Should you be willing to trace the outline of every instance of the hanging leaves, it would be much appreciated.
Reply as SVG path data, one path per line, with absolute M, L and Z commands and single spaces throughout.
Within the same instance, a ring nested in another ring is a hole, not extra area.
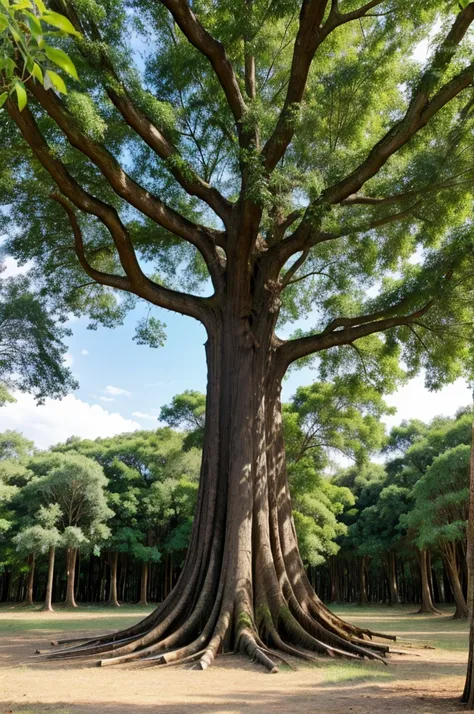
M 68 18 L 47 8 L 42 0 L 23 0 L 13 3 L 8 0 L 0 0 L 0 108 L 4 105 L 8 97 L 14 95 L 21 112 L 28 103 L 28 95 L 24 84 L 31 79 L 40 83 L 47 89 L 67 95 L 67 86 L 62 76 L 52 69 L 52 65 L 76 80 L 79 79 L 74 63 L 65 51 L 47 44 L 45 37 L 81 37 Z M 53 32 L 50 27 L 57 28 Z

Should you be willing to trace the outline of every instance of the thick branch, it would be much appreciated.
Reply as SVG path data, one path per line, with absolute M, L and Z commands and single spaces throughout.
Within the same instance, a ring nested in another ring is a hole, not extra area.
M 183 161 L 178 150 L 135 104 L 123 84 L 112 63 L 110 55 L 102 49 L 103 41 L 98 27 L 89 19 L 87 24 L 96 45 L 93 57 L 84 52 L 83 47 L 78 47 L 92 65 L 106 71 L 106 90 L 109 97 L 124 119 L 160 158 L 165 162 L 170 172 L 189 195 L 193 195 L 204 201 L 221 219 L 226 224 L 233 205 L 225 199 L 216 188 L 210 185 L 198 175 L 190 165 L 183 166 Z M 56 5 L 58 11 L 66 14 L 77 30 L 83 34 L 88 34 L 74 8 L 70 3 L 65 8 L 60 2 L 50 1 L 54 10 Z M 98 51 L 99 59 L 95 56 Z
M 241 132 L 241 121 L 247 109 L 236 75 L 222 43 L 217 40 L 203 27 L 186 0 L 161 0 L 162 4 L 169 10 L 183 33 L 192 44 L 209 60 L 222 87 L 237 124 L 239 132 Z
M 158 306 L 188 315 L 206 324 L 209 310 L 205 300 L 194 296 L 184 294 L 159 286 L 145 276 L 139 264 L 129 235 L 119 216 L 114 208 L 84 190 L 69 173 L 63 164 L 55 158 L 38 128 L 30 111 L 27 107 L 20 112 L 14 101 L 9 99 L 5 106 L 11 118 L 17 125 L 37 159 L 49 174 L 60 190 L 77 208 L 86 213 L 97 217 L 109 231 L 117 250 L 122 267 L 129 281 L 132 292 Z M 113 286 L 127 290 L 125 282 Z
M 474 3 L 470 3 L 466 8 L 459 13 L 450 31 L 434 56 L 433 60 L 419 82 L 403 119 L 393 126 L 389 131 L 373 148 L 366 159 L 351 174 L 334 186 L 323 192 L 322 199 L 329 204 L 339 203 L 359 191 L 364 184 L 380 170 L 390 157 L 404 145 L 421 129 L 450 101 L 471 84 L 474 78 L 474 64 L 468 67 L 440 88 L 430 100 L 430 95 L 438 80 L 439 75 L 446 70 L 458 47 L 474 19 Z
M 328 4 L 328 0 L 303 0 L 300 15 L 298 32 L 295 42 L 287 92 L 283 107 L 274 130 L 263 150 L 263 154 L 266 168 L 269 173 L 273 170 L 285 153 L 293 137 L 295 130 L 295 116 L 303 97 L 313 59 L 319 47 L 333 30 L 343 24 L 362 17 L 371 9 L 384 0 L 373 0 L 354 12 L 342 14 L 338 11 L 337 2 L 332 2 L 329 15 L 324 25 L 321 24 Z
M 60 127 L 72 145 L 88 157 L 99 169 L 117 194 L 131 205 L 169 231 L 194 245 L 201 253 L 207 265 L 216 289 L 220 286 L 222 269 L 214 241 L 218 232 L 195 224 L 185 218 L 165 204 L 132 179 L 124 170 L 112 154 L 105 148 L 80 131 L 72 117 L 52 91 L 46 91 L 40 84 L 30 80 L 26 85 L 46 111 Z
M 424 315 L 432 305 L 434 301 L 430 301 L 417 311 L 406 315 L 389 317 L 373 321 L 368 321 L 371 316 L 356 318 L 361 324 L 346 327 L 336 330 L 337 325 L 344 323 L 348 324 L 353 321 L 349 318 L 340 318 L 332 323 L 333 329 L 329 332 L 327 327 L 322 333 L 283 342 L 278 349 L 279 356 L 285 369 L 294 361 L 332 347 L 350 344 L 363 337 L 376 333 L 385 331 L 391 328 L 411 324 Z

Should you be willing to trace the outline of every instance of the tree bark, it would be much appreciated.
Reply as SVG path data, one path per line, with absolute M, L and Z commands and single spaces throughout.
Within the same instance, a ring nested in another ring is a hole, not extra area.
M 400 600 L 398 590 L 397 580 L 396 565 L 396 557 L 394 552 L 390 551 L 387 556 L 388 572 L 388 579 L 390 600 L 390 604 L 393 605 L 399 604 Z
M 468 577 L 468 606 L 470 621 L 469 648 L 469 653 L 466 678 L 462 701 L 466 703 L 466 709 L 470 711 L 474 711 L 474 422 L 472 428 L 472 435 L 470 461 L 470 488 L 469 511 L 467 534 L 467 555 Z
M 28 556 L 28 562 L 29 568 L 24 601 L 24 604 L 28 606 L 34 606 L 33 593 L 34 580 L 35 566 L 35 554 L 33 553 Z
M 48 612 L 53 612 L 52 601 L 53 584 L 54 574 L 55 552 L 55 548 L 53 545 L 49 550 L 49 560 L 47 582 L 45 601 L 41 611 Z
M 419 558 L 421 581 L 421 606 L 418 612 L 420 614 L 442 614 L 434 606 L 432 598 L 432 593 L 430 587 L 430 582 L 428 566 L 430 562 L 430 555 L 428 549 L 422 549 L 419 553 Z
M 367 590 L 366 572 L 367 566 L 367 556 L 363 556 L 359 558 L 359 605 L 365 605 L 368 603 Z
M 363 639 L 367 633 L 342 621 L 325 607 L 312 588 L 299 554 L 292 514 L 285 460 L 280 399 L 281 381 L 285 370 L 278 362 L 270 330 L 265 334 L 249 335 L 249 324 L 240 317 L 245 312 L 242 306 L 237 316 L 230 314 L 227 319 L 235 330 L 217 330 L 209 336 L 206 348 L 209 373 L 206 413 L 206 425 L 198 502 L 191 541 L 185 563 L 175 588 L 159 607 L 141 622 L 120 633 L 107 636 L 74 649 L 68 656 L 103 655 L 102 665 L 154 656 L 158 663 L 196 658 L 199 668 L 207 669 L 218 652 L 230 649 L 246 653 L 272 672 L 276 664 L 269 656 L 269 648 L 311 660 L 310 652 L 335 656 L 363 656 L 374 659 L 385 653 L 389 647 Z M 147 567 L 142 570 L 141 599 L 144 603 Z
M 75 576 L 77 553 L 77 548 L 67 548 L 67 579 L 65 603 L 64 603 L 66 607 L 71 607 L 76 608 L 77 606 L 75 598 Z
M 148 562 L 143 561 L 141 569 L 140 588 L 140 597 L 138 605 L 148 605 L 148 584 L 149 566 Z
M 110 588 L 109 599 L 106 605 L 113 607 L 120 607 L 118 600 L 117 576 L 118 568 L 118 551 L 114 551 L 110 553 Z
M 444 559 L 452 590 L 456 608 L 453 619 L 467 619 L 469 614 L 467 605 L 462 588 L 459 576 L 456 554 L 456 548 L 455 544 L 448 543 L 443 547 Z

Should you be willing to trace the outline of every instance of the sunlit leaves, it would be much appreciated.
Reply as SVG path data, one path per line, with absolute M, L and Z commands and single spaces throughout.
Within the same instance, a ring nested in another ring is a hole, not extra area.
M 69 20 L 59 13 L 47 9 L 41 0 L 37 0 L 33 3 L 28 0 L 23 0 L 13 4 L 6 0 L 2 0 L 0 7 L 0 72 L 4 73 L 0 77 L 3 105 L 10 94 L 15 94 L 19 110 L 24 110 L 28 100 L 24 83 L 31 79 L 45 85 L 45 89 L 53 89 L 63 94 L 67 94 L 67 87 L 62 77 L 48 67 L 53 64 L 78 81 L 78 75 L 75 65 L 66 52 L 49 44 L 49 37 L 65 38 L 69 36 L 81 37 Z

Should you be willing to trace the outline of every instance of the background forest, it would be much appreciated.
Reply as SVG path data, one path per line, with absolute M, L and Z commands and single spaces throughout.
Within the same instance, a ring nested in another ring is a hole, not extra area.
M 284 406 L 284 429 L 292 501 L 301 554 L 316 592 L 327 602 L 372 603 L 419 603 L 421 612 L 436 614 L 435 603 L 455 603 L 455 618 L 467 618 L 466 526 L 469 503 L 469 457 L 473 414 L 469 406 L 452 417 L 435 417 L 428 425 L 416 419 L 403 423 L 386 433 L 381 417 L 391 411 L 377 391 L 354 377 L 299 388 L 291 401 Z M 55 602 L 73 606 L 82 602 L 97 602 L 115 606 L 122 602 L 162 601 L 176 583 L 190 537 L 197 492 L 205 418 L 205 396 L 188 390 L 161 409 L 160 421 L 168 426 L 149 431 L 140 431 L 92 441 L 73 437 L 45 452 L 15 431 L 0 434 L 0 600 L 5 601 L 43 602 L 46 610 Z

